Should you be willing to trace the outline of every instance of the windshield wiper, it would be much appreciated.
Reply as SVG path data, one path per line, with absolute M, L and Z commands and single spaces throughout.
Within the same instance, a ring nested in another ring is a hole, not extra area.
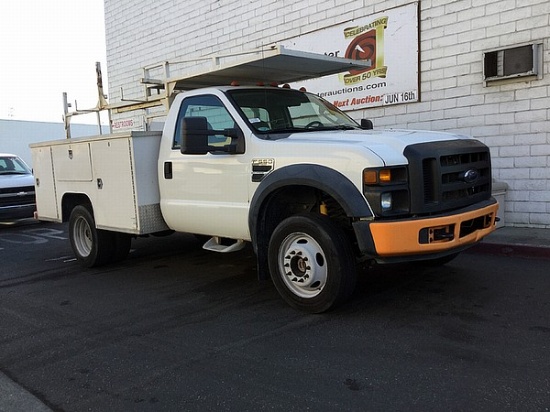
M 325 126 L 317 128 L 315 129 L 328 130 L 355 130 L 359 128 L 349 125 L 334 125 L 332 126 Z
M 272 133 L 286 133 L 301 132 L 310 131 L 314 129 L 308 129 L 301 127 L 285 127 L 287 128 L 282 128 L 272 129 L 267 132 Z
M 349 125 L 333 125 L 331 126 L 327 126 L 309 127 L 310 128 L 300 127 L 291 127 L 279 128 L 263 131 L 262 132 L 267 135 L 271 134 L 286 133 L 301 133 L 317 131 L 343 130 L 355 130 L 359 128 Z
M 5 175 L 25 175 L 29 173 L 17 171 L 0 171 L 0 174 Z

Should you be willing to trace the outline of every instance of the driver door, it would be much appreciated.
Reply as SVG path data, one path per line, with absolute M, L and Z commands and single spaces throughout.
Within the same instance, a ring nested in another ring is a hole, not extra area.
M 248 227 L 248 184 L 250 179 L 249 160 L 247 154 L 231 154 L 223 151 L 223 146 L 231 144 L 231 138 L 221 135 L 209 135 L 209 146 L 219 147 L 221 151 L 213 151 L 206 154 L 184 154 L 180 153 L 182 134 L 182 122 L 185 117 L 201 116 L 207 118 L 208 128 L 214 130 L 222 130 L 230 128 L 238 128 L 236 122 L 218 97 L 213 94 L 187 97 L 182 103 L 178 117 L 170 158 L 171 174 L 164 173 L 164 194 L 161 203 L 163 214 L 169 226 L 178 231 L 240 239 L 250 239 Z

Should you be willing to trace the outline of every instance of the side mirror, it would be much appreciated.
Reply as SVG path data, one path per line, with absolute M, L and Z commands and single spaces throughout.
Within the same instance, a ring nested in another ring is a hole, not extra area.
M 208 125 L 206 117 L 185 117 L 182 121 L 181 152 L 183 154 L 205 154 L 209 152 L 208 136 L 212 133 L 208 129 Z
M 219 153 L 240 154 L 244 153 L 244 136 L 241 130 L 237 127 L 220 130 L 214 130 L 208 127 L 207 117 L 185 117 L 182 121 L 181 134 L 180 138 L 181 144 L 181 154 L 192 154 L 197 155 L 211 153 Z M 231 138 L 229 143 L 226 138 Z M 226 136 L 222 139 L 220 136 Z
M 366 130 L 370 130 L 373 129 L 373 122 L 369 119 L 361 119 L 361 128 Z

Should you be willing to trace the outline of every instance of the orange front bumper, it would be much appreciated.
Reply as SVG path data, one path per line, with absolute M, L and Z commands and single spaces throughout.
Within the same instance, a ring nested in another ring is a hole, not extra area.
M 381 257 L 391 257 L 437 253 L 474 244 L 496 229 L 495 222 L 498 209 L 498 202 L 480 209 L 441 217 L 389 222 L 373 222 L 369 225 L 376 252 Z

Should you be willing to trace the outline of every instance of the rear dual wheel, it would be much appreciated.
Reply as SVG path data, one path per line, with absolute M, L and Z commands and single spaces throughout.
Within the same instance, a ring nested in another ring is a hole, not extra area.
M 72 210 L 69 221 L 69 235 L 72 248 L 77 259 L 84 267 L 93 267 L 103 265 L 124 259 L 129 252 L 131 244 L 131 238 L 128 234 L 96 229 L 94 217 L 89 207 L 82 205 L 78 205 Z
M 312 313 L 318 313 L 326 311 L 344 302 L 353 292 L 356 281 L 356 272 L 355 259 L 348 240 L 341 228 L 327 217 L 314 214 L 301 214 L 284 219 L 275 229 L 270 239 L 268 251 L 269 267 L 272 279 L 279 293 L 291 306 L 300 310 Z

